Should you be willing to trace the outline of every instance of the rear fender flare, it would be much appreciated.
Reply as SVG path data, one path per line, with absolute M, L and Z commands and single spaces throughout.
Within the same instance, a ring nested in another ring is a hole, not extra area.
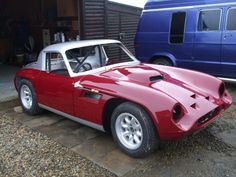
M 16 90 L 18 90 L 18 86 L 19 80 L 24 79 L 26 79 L 32 82 L 32 80 L 35 80 L 33 79 L 39 76 L 37 75 L 39 75 L 41 71 L 33 69 L 23 69 L 25 70 L 21 70 L 16 73 L 14 80 L 14 82 Z

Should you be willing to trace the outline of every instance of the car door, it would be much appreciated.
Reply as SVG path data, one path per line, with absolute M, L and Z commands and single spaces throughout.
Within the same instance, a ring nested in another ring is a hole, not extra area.
M 236 78 L 236 35 L 236 7 L 231 7 L 227 9 L 227 13 L 225 26 L 222 37 L 222 53 L 221 57 L 222 71 L 222 77 L 227 77 Z
M 73 106 L 73 102 L 74 86 L 73 87 L 74 80 L 71 76 L 70 78 L 67 68 L 65 66 L 64 61 L 61 54 L 60 53 L 52 52 L 48 52 L 50 53 L 46 53 L 46 70 L 48 71 L 43 72 L 40 74 L 39 83 L 40 87 L 39 92 L 39 102 L 43 105 L 61 112 L 66 113 L 72 115 L 74 114 Z
M 194 69 L 211 74 L 215 75 L 219 75 L 221 72 L 221 65 L 220 61 L 221 51 L 221 39 L 222 33 L 221 28 L 221 23 L 222 9 L 220 8 L 215 8 L 213 9 L 206 9 L 200 10 L 198 14 L 197 29 L 195 34 L 194 45 L 193 65 L 193 69 Z
M 101 124 L 101 114 L 102 110 L 101 106 L 102 98 L 102 94 L 93 87 L 93 83 L 99 82 L 99 77 L 97 77 L 95 73 L 91 74 L 85 74 L 82 76 L 78 76 L 76 77 L 76 81 L 74 84 L 75 89 L 74 94 L 74 116 L 80 119 L 83 123 L 96 128 L 98 127 L 94 124 Z M 76 52 L 71 49 L 70 51 L 74 53 L 76 56 L 80 56 L 82 58 L 86 57 L 86 60 L 84 60 L 84 64 L 88 64 L 91 65 L 91 69 L 95 70 L 98 69 L 105 64 L 105 61 L 101 61 L 106 59 L 105 58 L 105 57 L 101 50 L 102 49 L 98 46 L 90 46 L 86 47 L 81 47 L 80 50 L 80 54 L 75 54 Z M 84 72 L 86 71 L 80 71 L 82 72 L 80 73 Z

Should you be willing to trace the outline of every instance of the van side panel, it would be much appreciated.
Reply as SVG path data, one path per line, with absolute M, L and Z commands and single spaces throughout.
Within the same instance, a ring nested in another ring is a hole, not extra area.
M 196 29 L 194 41 L 194 49 L 193 56 L 194 60 L 193 64 L 193 68 L 199 71 L 205 72 L 210 74 L 219 75 L 221 72 L 221 65 L 220 61 L 221 53 L 221 48 L 222 30 L 222 26 L 224 19 L 224 13 L 222 8 L 216 7 L 212 7 L 210 8 L 196 9 L 196 14 L 197 18 L 201 18 L 200 17 L 200 13 L 211 13 L 216 11 L 220 13 L 220 17 L 217 21 L 216 17 L 212 17 L 214 18 L 210 20 L 214 20 L 219 22 L 219 29 L 210 31 L 205 30 L 203 31 L 199 31 L 196 26 Z M 196 19 L 195 21 L 197 24 L 199 19 Z M 206 14 L 204 15 L 207 16 Z
M 235 22 L 232 22 L 234 23 L 230 25 L 233 25 L 233 28 L 229 30 L 227 30 L 227 21 L 231 19 L 227 19 L 228 15 L 228 10 L 233 10 L 234 12 L 232 16 L 230 17 L 234 20 L 233 21 L 236 19 L 236 6 L 226 6 L 225 9 L 226 18 L 222 38 L 222 53 L 221 57 L 222 71 L 223 75 L 222 73 L 220 76 L 225 77 L 236 78 L 236 29 Z M 230 21 L 229 23 L 231 23 Z
M 196 0 L 192 1 L 188 0 L 148 0 L 144 8 L 137 31 L 135 40 L 136 52 L 136 57 L 144 62 L 152 62 L 154 58 L 161 57 L 169 58 L 174 66 L 197 70 L 200 71 L 217 76 L 223 77 L 236 78 L 236 29 L 226 29 L 228 9 L 231 8 L 236 8 L 236 0 Z M 182 43 L 182 38 L 173 44 L 173 39 L 175 34 L 170 26 L 177 23 L 171 23 L 173 13 L 180 13 L 182 12 L 186 12 L 186 22 L 183 43 Z M 221 11 L 219 19 L 219 13 L 211 14 L 206 12 L 206 13 L 200 15 L 201 11 L 217 10 Z M 235 18 L 236 20 L 236 10 L 232 16 L 232 22 L 230 28 L 234 28 L 236 25 Z
M 193 49 L 193 45 L 194 33 L 195 25 L 191 25 L 193 20 L 195 20 L 196 16 L 194 11 L 190 11 L 186 12 L 185 26 L 184 33 L 184 42 L 180 44 L 176 44 L 170 43 L 170 26 L 172 18 L 172 14 L 180 11 L 164 11 L 162 12 L 153 12 L 143 13 L 142 17 L 141 17 L 139 26 L 137 32 L 135 42 L 137 46 L 136 51 L 136 55 L 139 60 L 146 62 L 151 62 L 153 58 L 163 56 L 169 58 L 175 66 L 183 66 L 187 68 L 191 68 L 192 57 Z M 185 12 L 184 10 L 180 12 Z
M 135 44 L 137 44 L 139 48 L 136 48 L 136 54 L 137 58 L 145 62 L 149 62 L 151 58 L 155 55 L 156 52 L 161 51 L 164 53 L 169 52 L 168 49 L 168 45 L 167 40 L 168 42 L 169 26 L 169 20 L 165 20 L 167 19 L 165 18 L 170 19 L 170 14 L 167 12 L 153 12 L 149 13 L 143 13 L 142 18 L 141 16 L 140 22 L 138 27 L 138 31 L 136 35 Z

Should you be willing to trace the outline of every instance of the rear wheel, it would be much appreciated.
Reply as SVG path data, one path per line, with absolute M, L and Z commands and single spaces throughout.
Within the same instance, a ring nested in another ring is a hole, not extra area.
M 23 79 L 19 81 L 19 97 L 21 105 L 22 105 L 23 111 L 31 115 L 35 115 L 40 113 L 41 110 L 40 109 L 37 102 L 35 93 L 33 88 L 31 82 L 25 79 Z
M 151 62 L 154 64 L 162 65 L 169 66 L 173 66 L 172 62 L 167 58 L 161 57 L 160 58 L 156 58 Z
M 112 115 L 111 124 L 111 128 L 113 137 L 116 142 L 121 149 L 126 153 L 131 156 L 136 157 L 142 157 L 146 156 L 152 152 L 158 147 L 159 141 L 155 128 L 151 119 L 143 108 L 133 103 L 129 102 L 125 102 L 118 106 L 114 111 Z

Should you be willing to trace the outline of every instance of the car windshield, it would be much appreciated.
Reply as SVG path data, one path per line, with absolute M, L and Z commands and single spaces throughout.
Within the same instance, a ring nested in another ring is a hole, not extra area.
M 123 46 L 120 44 L 106 44 L 102 45 L 97 45 L 79 48 L 74 48 L 66 51 L 66 53 L 65 53 L 71 68 L 74 73 L 78 73 L 99 68 L 105 66 L 121 63 L 127 62 L 136 61 L 135 57 Z

